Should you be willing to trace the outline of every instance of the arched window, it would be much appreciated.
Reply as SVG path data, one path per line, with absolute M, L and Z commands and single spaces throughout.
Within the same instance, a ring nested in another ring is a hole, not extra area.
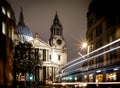
M 5 9 L 6 8 L 2 7 L 2 12 L 5 16 L 6 12 Z
M 2 22 L 2 33 L 5 34 L 6 34 L 6 26 L 4 22 Z

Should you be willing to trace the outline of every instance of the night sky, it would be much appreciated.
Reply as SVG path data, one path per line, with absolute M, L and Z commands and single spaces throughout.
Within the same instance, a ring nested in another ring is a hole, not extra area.
M 30 29 L 33 33 L 34 34 L 37 32 L 39 34 L 39 38 L 46 42 L 48 42 L 48 41 L 50 37 L 50 30 L 52 23 L 53 25 L 53 21 L 56 11 L 57 11 L 58 16 L 61 23 L 63 27 L 63 36 L 65 40 L 68 51 L 68 61 L 70 61 L 78 57 L 79 57 L 78 53 L 80 50 L 79 46 L 79 42 L 81 42 L 85 41 L 86 32 L 87 28 L 87 17 L 86 17 L 88 9 L 88 5 L 89 5 L 91 0 L 10 0 L 11 5 L 15 13 L 16 21 L 18 23 L 20 11 L 21 6 L 23 9 L 24 19 L 25 23 Z

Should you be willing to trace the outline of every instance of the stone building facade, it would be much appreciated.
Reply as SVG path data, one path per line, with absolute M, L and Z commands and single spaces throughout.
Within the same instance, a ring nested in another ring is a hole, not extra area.
M 38 50 L 39 54 L 39 58 L 41 62 L 36 66 L 35 73 L 33 77 L 33 81 L 35 81 L 39 83 L 41 82 L 45 82 L 46 83 L 56 81 L 56 77 L 55 76 L 60 67 L 61 67 L 65 64 L 67 63 L 67 49 L 65 43 L 65 41 L 63 37 L 63 32 L 62 34 L 63 29 L 58 17 L 57 12 L 54 19 L 53 24 L 51 27 L 51 36 L 49 40 L 49 43 L 44 42 L 44 41 L 39 38 L 39 34 L 37 32 L 33 38 L 33 35 L 30 29 L 25 25 L 24 20 L 23 13 L 22 9 L 21 9 L 19 22 L 16 28 L 16 33 L 18 37 L 18 41 L 23 42 L 23 43 L 27 41 L 27 42 L 31 43 L 34 48 Z
M 15 16 L 14 12 L 9 3 L 7 0 L 1 0 L 0 3 L 0 18 L 1 16 L 0 21 L 1 25 L 0 34 L 0 87 L 2 88 L 6 88 L 6 87 L 8 88 L 12 86 L 12 83 L 14 78 L 13 73 L 14 75 L 13 70 L 13 47 L 14 35 L 15 23 L 16 19 L 15 21 Z
M 93 0 L 89 6 L 88 12 L 87 15 L 87 31 L 86 36 L 88 44 L 88 53 L 90 53 L 94 51 L 95 50 L 99 49 L 98 51 L 88 56 L 91 57 L 100 54 L 101 54 L 100 56 L 96 57 L 93 59 L 89 60 L 89 62 L 84 66 L 88 65 L 88 70 L 91 72 L 87 74 L 86 73 L 87 79 L 87 81 L 93 81 L 97 82 L 108 81 L 120 81 L 120 50 L 119 45 L 120 47 L 120 40 L 119 42 L 120 36 L 120 11 L 118 3 L 119 3 L 118 0 L 115 1 L 113 0 L 108 1 L 108 2 L 104 0 Z M 115 51 L 114 49 L 117 47 L 118 47 Z M 109 51 L 111 52 L 108 53 L 106 52 Z M 105 46 L 108 45 L 109 43 L 109 46 Z M 110 50 L 114 50 L 113 51 L 110 51 Z M 116 43 L 114 42 L 117 41 Z M 102 48 L 103 46 L 104 48 Z M 105 54 L 102 54 L 103 53 Z

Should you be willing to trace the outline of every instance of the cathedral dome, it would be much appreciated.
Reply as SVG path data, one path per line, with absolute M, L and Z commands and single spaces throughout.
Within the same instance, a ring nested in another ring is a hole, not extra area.
M 23 13 L 22 12 L 22 8 L 21 10 L 19 20 L 19 22 L 17 26 L 16 27 L 15 33 L 18 35 L 18 40 L 21 42 L 27 41 L 28 42 L 33 39 L 33 34 L 29 28 L 25 25 L 24 20 Z
M 21 35 L 25 35 L 28 36 L 33 37 L 33 35 L 29 28 L 27 26 L 19 24 L 20 25 L 17 25 L 16 29 L 16 33 Z

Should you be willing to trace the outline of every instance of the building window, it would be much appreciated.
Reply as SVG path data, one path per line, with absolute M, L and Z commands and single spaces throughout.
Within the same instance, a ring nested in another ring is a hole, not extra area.
M 43 61 L 46 61 L 46 50 L 44 48 L 43 53 Z
M 93 51 L 95 47 L 94 46 L 93 44 L 90 44 L 89 52 Z
M 55 36 L 55 29 L 54 27 L 53 33 Z
M 14 40 L 14 29 L 12 25 L 12 28 L 11 33 L 12 31 L 11 36 L 12 40 Z
M 103 74 L 100 74 L 96 75 L 96 82 L 102 82 L 103 80 Z
M 110 56 L 107 52 L 106 57 L 106 66 L 110 64 Z
M 115 38 L 115 33 L 113 31 L 112 33 L 107 35 L 107 41 L 108 43 L 112 42 Z
M 102 39 L 96 42 L 96 49 L 102 47 L 103 46 L 103 42 Z
M 88 69 L 93 69 L 94 67 L 94 60 L 90 60 L 89 63 L 90 68 Z
M 114 73 L 107 73 L 106 76 L 106 81 L 111 82 L 112 81 L 116 81 L 117 80 L 117 76 L 116 72 L 112 72 Z
M 9 36 L 11 39 L 12 34 L 11 36 L 12 31 L 9 27 Z
M 90 41 L 94 40 L 93 39 L 93 32 L 91 32 L 90 37 Z
M 89 77 L 89 82 L 93 82 L 94 81 L 93 78 L 93 74 L 90 74 Z
M 89 36 L 88 37 L 88 41 L 93 41 L 93 32 L 90 32 Z
M 57 28 L 56 31 L 56 35 L 59 35 L 59 28 Z
M 6 8 L 2 7 L 2 13 L 5 15 L 6 14 L 5 9 Z
M 5 34 L 6 34 L 6 27 L 4 22 L 2 22 L 2 33 Z
M 96 29 L 96 37 L 100 35 L 102 32 L 102 24 L 101 24 L 97 26 Z
M 117 63 L 117 59 L 116 61 L 117 57 L 117 52 L 116 51 L 106 54 L 106 57 L 107 63 L 105 64 L 110 65 Z
M 103 65 L 103 56 L 99 56 L 96 60 L 96 64 L 97 68 L 104 66 Z
M 58 55 L 58 59 L 60 62 L 61 57 L 62 56 Z
M 51 54 L 49 57 L 50 61 L 51 59 Z
M 10 11 L 7 11 L 7 14 L 8 18 L 11 18 Z
M 110 54 L 110 64 L 114 64 L 116 61 L 117 56 L 116 51 L 112 52 Z

